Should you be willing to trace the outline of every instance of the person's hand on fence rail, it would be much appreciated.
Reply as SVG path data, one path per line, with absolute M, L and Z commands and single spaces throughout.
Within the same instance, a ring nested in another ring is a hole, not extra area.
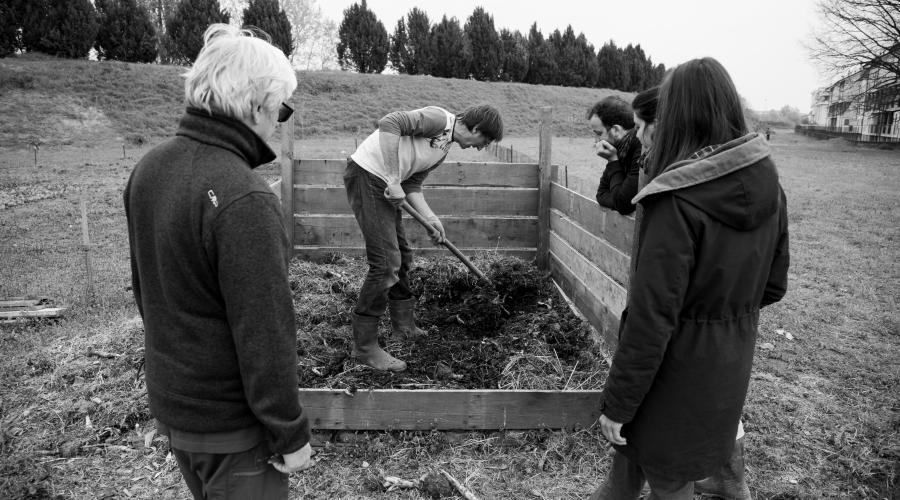
M 442 244 L 446 238 L 445 231 L 443 226 L 439 219 L 435 218 L 428 219 L 428 222 L 434 230 L 430 234 L 431 239 L 433 244 L 438 245 Z
M 294 452 L 286 454 L 276 458 L 270 458 L 269 461 L 277 471 L 288 474 L 305 470 L 315 465 L 315 461 L 311 459 L 312 453 L 311 445 L 308 442 L 305 446 Z
M 389 183 L 385 189 L 384 194 L 386 198 L 394 207 L 399 209 L 406 197 L 405 193 L 400 183 L 399 182 L 395 183 Z

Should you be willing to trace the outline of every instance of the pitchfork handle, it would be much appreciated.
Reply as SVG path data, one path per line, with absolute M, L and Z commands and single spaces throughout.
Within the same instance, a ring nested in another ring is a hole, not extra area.
M 478 277 L 490 283 L 490 280 L 453 244 L 445 237 L 441 243 L 449 250 Z M 404 199 L 401 206 L 407 213 L 415 219 L 433 234 L 438 231 L 415 209 Z

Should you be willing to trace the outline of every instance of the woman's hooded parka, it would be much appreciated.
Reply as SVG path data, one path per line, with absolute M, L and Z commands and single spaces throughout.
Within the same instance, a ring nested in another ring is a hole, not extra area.
M 628 303 L 621 322 L 619 343 L 604 392 L 603 413 L 613 421 L 623 423 L 622 434 L 628 445 L 615 447 L 639 465 L 672 479 L 693 480 L 707 477 L 717 470 L 731 453 L 750 378 L 760 307 L 780 300 L 785 295 L 789 257 L 786 200 L 765 139 L 752 134 L 720 146 L 707 156 L 670 165 L 634 198 L 644 209 Z

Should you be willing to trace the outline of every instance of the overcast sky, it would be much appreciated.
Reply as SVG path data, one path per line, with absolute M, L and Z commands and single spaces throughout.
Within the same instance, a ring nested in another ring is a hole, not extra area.
M 731 74 L 740 94 L 748 100 L 751 108 L 758 110 L 778 109 L 787 104 L 805 112 L 809 110 L 812 90 L 826 83 L 808 58 L 803 43 L 818 20 L 815 11 L 815 0 L 761 0 L 751 1 L 717 0 L 624 0 L 616 2 L 568 0 L 522 1 L 504 0 L 367 0 L 368 6 L 392 33 L 397 21 L 416 6 L 425 11 L 432 23 L 438 22 L 444 14 L 457 17 L 462 25 L 478 5 L 494 16 L 495 28 L 519 29 L 525 35 L 535 21 L 545 37 L 555 29 L 562 31 L 571 23 L 576 34 L 582 31 L 597 50 L 606 40 L 613 39 L 620 48 L 630 43 L 639 44 L 654 63 L 663 63 L 668 68 L 696 57 L 711 56 L 717 58 Z M 319 0 L 323 15 L 340 23 L 344 10 L 356 0 Z

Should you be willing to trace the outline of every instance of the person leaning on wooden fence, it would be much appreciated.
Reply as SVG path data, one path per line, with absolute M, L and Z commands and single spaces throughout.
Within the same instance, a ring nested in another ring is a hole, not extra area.
M 636 209 L 632 199 L 637 192 L 640 165 L 641 147 L 640 142 L 636 139 L 634 125 L 632 108 L 627 102 L 616 96 L 610 96 L 594 104 L 587 112 L 588 123 L 596 136 L 596 141 L 593 146 L 596 155 L 608 161 L 599 181 L 596 197 L 598 204 L 606 208 L 613 209 L 624 215 L 630 214 Z
M 404 371 L 407 363 L 390 355 L 378 345 L 378 326 L 382 315 L 389 310 L 393 332 L 403 337 L 414 337 L 426 334 L 415 325 L 414 307 L 417 300 L 410 290 L 407 275 L 413 261 L 412 250 L 405 236 L 400 207 L 405 200 L 435 228 L 433 243 L 440 244 L 445 235 L 443 226 L 422 195 L 422 184 L 430 171 L 442 164 L 453 142 L 464 148 L 475 147 L 479 150 L 503 137 L 503 124 L 499 111 L 488 105 L 471 106 L 457 116 L 440 107 L 431 106 L 411 111 L 394 111 L 381 119 L 378 128 L 362 142 L 348 160 L 344 181 L 348 200 L 364 237 L 369 268 L 352 315 L 353 346 L 352 355 L 360 362 L 378 370 Z
M 645 481 L 650 484 L 652 498 L 692 500 L 696 481 L 716 474 L 731 457 L 750 378 L 760 309 L 781 299 L 786 292 L 789 257 L 786 200 L 766 140 L 757 134 L 748 134 L 739 97 L 728 73 L 715 59 L 705 58 L 685 62 L 667 75 L 661 87 L 652 156 L 648 168 L 652 179 L 633 200 L 645 208 L 626 309 L 621 318 L 618 344 L 602 397 L 600 424 L 602 432 L 616 450 L 606 481 L 594 492 L 590 499 L 638 499 Z
M 285 103 L 297 86 L 295 73 L 281 50 L 247 32 L 221 23 L 208 27 L 201 52 L 185 77 L 186 109 L 175 136 L 149 151 L 134 168 L 124 193 L 131 257 L 133 291 L 145 328 L 146 379 L 151 412 L 165 435 L 194 499 L 256 498 L 287 499 L 289 491 L 288 474 L 311 466 L 310 424 L 299 403 L 294 310 L 288 280 L 289 252 L 277 197 L 252 169 L 276 159 L 267 142 L 279 122 L 286 120 L 293 110 Z

